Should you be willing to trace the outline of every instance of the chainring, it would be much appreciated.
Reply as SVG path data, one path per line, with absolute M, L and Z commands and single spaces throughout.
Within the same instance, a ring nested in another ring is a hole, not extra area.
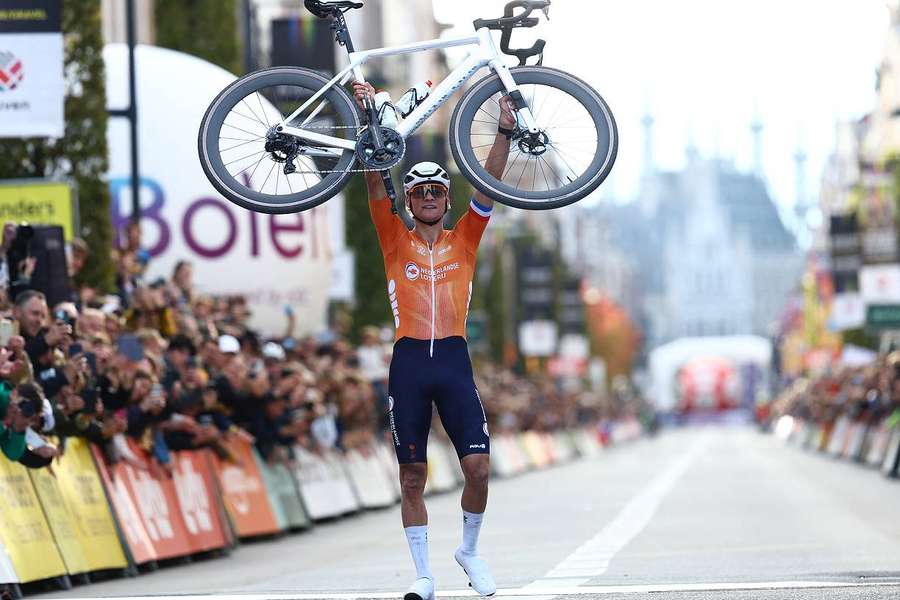
M 369 169 L 381 171 L 392 168 L 402 160 L 405 153 L 405 140 L 396 130 L 386 127 L 380 127 L 384 147 L 381 152 L 376 152 L 371 136 L 371 131 L 367 128 L 360 134 L 357 140 L 356 153 L 359 161 Z

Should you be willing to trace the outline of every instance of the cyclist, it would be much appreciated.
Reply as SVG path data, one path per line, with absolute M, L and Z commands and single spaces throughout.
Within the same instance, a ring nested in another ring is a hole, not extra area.
M 443 230 L 443 220 L 450 207 L 449 177 L 445 169 L 432 162 L 419 162 L 404 177 L 405 204 L 416 224 L 411 232 L 393 212 L 379 173 L 366 173 L 370 211 L 384 258 L 389 297 L 396 329 L 394 350 L 389 372 L 389 416 L 394 446 L 400 466 L 402 520 L 417 576 L 404 600 L 430 600 L 435 594 L 427 547 L 427 513 L 423 498 L 427 473 L 426 448 L 434 401 L 442 423 L 457 451 L 465 479 L 461 502 L 463 514 L 463 541 L 455 553 L 455 560 L 464 569 L 474 590 L 490 597 L 497 590 L 492 575 L 477 551 L 478 537 L 487 501 L 490 445 L 486 417 L 474 381 L 465 335 L 465 326 L 478 246 L 491 214 L 493 201 L 477 191 L 464 215 L 452 230 Z M 511 134 L 516 123 L 509 98 L 501 99 L 498 132 L 487 158 L 486 169 L 500 180 L 508 158 Z M 353 88 L 358 104 L 375 93 L 373 86 L 356 82 Z

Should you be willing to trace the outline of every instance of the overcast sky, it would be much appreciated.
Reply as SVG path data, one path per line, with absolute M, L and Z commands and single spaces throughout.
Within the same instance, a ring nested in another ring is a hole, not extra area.
M 873 107 L 875 70 L 881 57 L 889 17 L 885 0 L 553 0 L 549 20 L 530 30 L 515 30 L 513 46 L 528 45 L 535 35 L 548 40 L 544 64 L 568 70 L 592 84 L 610 104 L 618 122 L 621 140 L 618 161 L 603 195 L 623 202 L 634 196 L 642 157 L 641 117 L 648 108 L 655 119 L 655 163 L 665 170 L 683 167 L 685 145 L 692 137 L 702 155 L 733 158 L 738 169 L 749 169 L 752 162 L 750 123 L 757 113 L 764 126 L 764 167 L 773 195 L 786 213 L 793 205 L 796 195 L 794 154 L 799 143 L 808 156 L 806 174 L 808 195 L 815 197 L 825 160 L 833 145 L 835 120 L 861 117 Z M 434 0 L 437 20 L 459 26 L 458 32 L 471 31 L 472 19 L 500 17 L 505 0 Z

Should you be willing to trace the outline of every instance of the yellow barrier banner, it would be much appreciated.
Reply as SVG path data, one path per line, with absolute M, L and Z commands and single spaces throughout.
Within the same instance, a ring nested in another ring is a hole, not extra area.
M 67 574 L 66 569 L 54 540 L 26 468 L 18 463 L 11 462 L 4 457 L 0 457 L 0 539 L 10 555 L 15 571 L 23 583 Z
M 69 574 L 83 573 L 88 571 L 87 561 L 83 547 L 76 532 L 77 528 L 74 517 L 61 494 L 57 480 L 46 467 L 41 469 L 28 469 L 28 473 L 43 509 L 52 533 L 64 562 L 66 570 Z
M 63 226 L 65 241 L 71 241 L 75 231 L 75 211 L 72 188 L 68 183 L 39 180 L 16 180 L 0 184 L 0 223 L 8 221 L 20 222 L 25 221 L 32 224 L 45 224 L 58 225 Z
M 88 571 L 107 569 L 123 568 L 127 567 L 127 561 L 115 527 L 115 523 L 95 465 L 87 441 L 79 438 L 68 438 L 65 453 L 58 462 L 53 464 L 60 492 L 69 511 L 74 517 L 75 533 L 86 555 Z

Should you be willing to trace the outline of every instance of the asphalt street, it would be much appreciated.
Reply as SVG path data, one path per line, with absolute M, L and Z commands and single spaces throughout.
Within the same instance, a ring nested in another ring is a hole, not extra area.
M 599 456 L 493 483 L 480 551 L 493 570 L 502 596 L 547 600 L 551 598 L 601 599 L 668 598 L 683 600 L 722 598 L 773 599 L 900 598 L 900 483 L 883 478 L 876 471 L 790 447 L 747 427 L 709 427 L 673 430 L 606 451 Z M 137 578 L 116 580 L 42 595 L 47 598 L 176 595 L 238 594 L 246 600 L 400 598 L 414 575 L 396 507 L 318 525 L 312 531 L 243 545 L 228 556 L 164 568 Z M 451 557 L 462 535 L 458 491 L 428 498 L 431 559 L 440 598 L 470 595 L 465 576 Z

